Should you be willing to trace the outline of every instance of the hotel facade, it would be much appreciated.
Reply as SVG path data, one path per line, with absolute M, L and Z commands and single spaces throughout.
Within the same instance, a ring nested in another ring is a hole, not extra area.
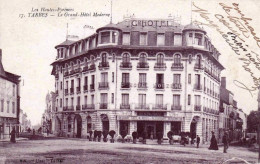
M 220 54 L 213 45 L 203 29 L 191 24 L 184 26 L 177 23 L 172 19 L 152 20 L 146 20 L 131 18 L 127 18 L 116 24 L 109 24 L 96 30 L 94 34 L 86 38 L 76 41 L 67 40 L 56 46 L 57 52 L 56 60 L 52 64 L 53 68 L 52 73 L 55 78 L 55 85 L 57 96 L 53 122 L 55 134 L 71 137 L 86 137 L 90 130 L 115 130 L 117 134 L 126 131 L 131 135 L 133 131 L 137 131 L 140 136 L 143 131 L 155 137 L 158 132 L 162 132 L 167 139 L 167 132 L 171 130 L 176 134 L 183 132 L 190 132 L 192 136 L 200 135 L 204 143 L 210 141 L 211 131 L 218 133 L 220 74 L 224 68 L 218 61 Z

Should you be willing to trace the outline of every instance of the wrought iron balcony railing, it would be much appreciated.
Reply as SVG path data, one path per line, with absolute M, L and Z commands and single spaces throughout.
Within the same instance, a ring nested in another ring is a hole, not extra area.
M 138 88 L 147 88 L 147 83 L 145 82 L 139 82 L 138 84 Z
M 182 106 L 180 105 L 172 105 L 171 108 L 171 110 L 181 110 L 182 108 Z
M 130 88 L 130 83 L 128 82 L 122 82 L 121 84 L 121 88 Z
M 120 109 L 130 109 L 130 104 L 120 104 Z
M 171 67 L 172 70 L 183 70 L 184 68 L 183 63 L 173 63 Z
M 98 67 L 101 68 L 109 68 L 109 62 L 100 62 Z
M 149 64 L 146 62 L 138 62 L 137 64 L 137 68 L 147 68 L 145 69 L 149 68 Z
M 166 69 L 166 63 L 155 63 L 154 69 Z
M 121 62 L 120 67 L 121 68 L 130 68 L 128 69 L 132 68 L 132 66 L 131 62 Z
M 70 88 L 70 93 L 73 94 L 74 94 L 74 88 Z
M 173 83 L 172 85 L 172 89 L 182 89 L 182 87 L 181 83 Z
M 202 85 L 200 84 L 195 84 L 194 86 L 194 90 L 202 90 Z
M 155 86 L 156 89 L 164 89 L 164 83 L 156 83 Z
M 108 104 L 106 103 L 101 103 L 100 105 L 100 109 L 107 109 Z
M 84 85 L 83 87 L 84 91 L 88 91 L 88 85 Z
M 149 105 L 144 103 L 139 103 L 141 104 L 136 104 L 135 109 L 144 109 L 148 110 L 149 109 Z
M 194 105 L 194 111 L 201 111 L 201 105 Z
M 94 84 L 90 84 L 90 90 L 95 90 L 95 85 Z
M 80 107 L 80 105 L 76 105 L 76 109 L 77 111 L 80 110 L 81 105 Z
M 95 109 L 95 105 L 93 104 L 85 104 L 83 105 L 82 106 L 82 110 L 93 109 Z
M 154 104 L 152 108 L 152 109 L 161 110 L 167 110 L 167 105 L 165 104 Z

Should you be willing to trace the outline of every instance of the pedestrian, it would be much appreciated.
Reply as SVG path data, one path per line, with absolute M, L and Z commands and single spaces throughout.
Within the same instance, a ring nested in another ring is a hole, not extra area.
M 151 132 L 150 139 L 153 141 L 154 136 L 153 138 L 153 132 Z
M 225 132 L 222 139 L 222 143 L 224 144 L 224 148 L 223 153 L 227 153 L 228 145 L 228 139 L 229 141 L 227 133 Z
M 218 147 L 216 138 L 213 131 L 212 130 L 212 135 L 210 145 L 211 146 L 207 149 L 212 150 L 218 150 Z
M 200 141 L 200 137 L 199 138 L 198 134 L 196 138 L 197 148 L 199 148 Z
M 15 132 L 16 134 L 15 129 L 15 128 L 14 126 L 10 134 L 11 135 L 10 142 L 15 143 L 16 142 L 15 137 Z

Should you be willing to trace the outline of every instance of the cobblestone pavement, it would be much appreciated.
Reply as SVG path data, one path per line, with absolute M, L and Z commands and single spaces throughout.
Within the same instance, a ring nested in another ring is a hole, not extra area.
M 223 154 L 223 147 L 219 147 L 218 151 L 207 150 L 207 144 L 198 149 L 190 145 L 184 147 L 184 146 L 178 144 L 174 145 L 165 144 L 161 145 L 153 145 L 147 144 L 145 145 L 140 143 L 136 144 L 128 143 L 115 143 L 93 142 L 82 139 L 49 139 L 47 140 L 34 140 L 20 141 L 14 144 L 6 142 L 0 143 L 0 163 L 67 163 L 71 164 L 76 163 L 76 164 L 83 163 L 115 163 L 119 164 L 124 163 L 159 163 L 213 163 L 222 163 L 235 157 L 237 158 L 232 161 L 239 163 L 243 163 L 241 159 L 245 160 L 251 163 L 256 163 L 257 161 L 258 153 L 250 151 L 246 148 L 240 147 L 231 147 L 228 149 L 228 153 Z

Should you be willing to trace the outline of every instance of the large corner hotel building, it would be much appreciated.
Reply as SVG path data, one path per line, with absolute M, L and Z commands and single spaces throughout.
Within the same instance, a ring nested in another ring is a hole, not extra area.
M 192 24 L 182 26 L 171 19 L 159 20 L 145 20 L 130 18 L 116 24 L 109 24 L 96 30 L 95 34 L 78 41 L 72 41 L 68 40 L 56 46 L 57 52 L 57 57 L 53 65 L 52 73 L 55 77 L 55 86 L 57 95 L 56 102 L 56 110 L 53 116 L 54 129 L 56 133 L 64 132 L 61 134 L 71 137 L 86 137 L 89 130 L 115 130 L 119 135 L 122 130 L 126 130 L 130 135 L 134 130 L 140 134 L 144 131 L 156 137 L 156 132 L 162 132 L 167 138 L 167 132 L 171 130 L 176 134 L 183 132 L 190 132 L 201 136 L 204 143 L 210 140 L 212 130 L 218 135 L 219 96 L 220 86 L 220 73 L 224 68 L 219 62 L 219 53 L 214 47 L 207 36 L 206 31 Z

